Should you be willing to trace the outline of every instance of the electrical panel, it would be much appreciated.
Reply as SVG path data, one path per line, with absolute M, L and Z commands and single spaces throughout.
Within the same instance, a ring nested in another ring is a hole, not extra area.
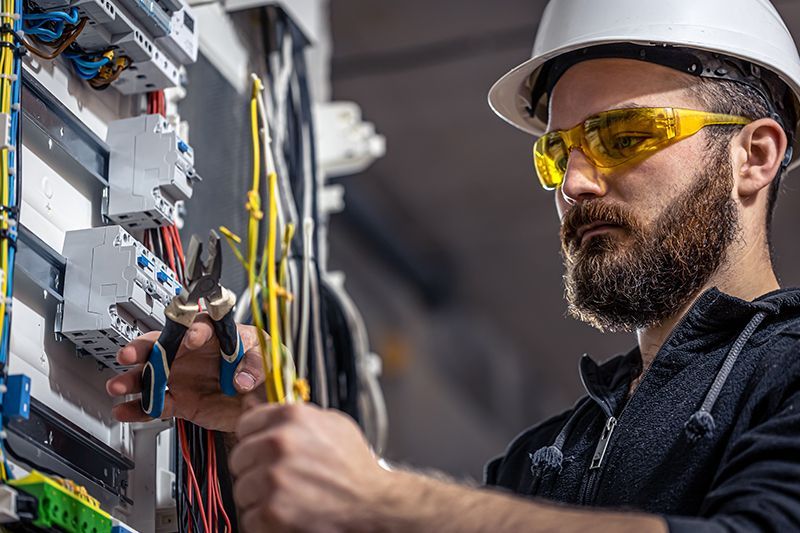
M 115 361 L 118 349 L 145 332 L 164 327 L 164 307 L 182 290 L 174 273 L 148 249 L 120 226 L 108 226 L 67 232 L 63 254 L 67 261 L 64 284 L 64 301 L 61 308 L 57 329 L 60 334 L 69 339 L 84 353 L 92 356 L 104 365 L 120 370 L 125 369 Z
M 116 121 L 109 125 L 107 143 L 110 149 L 109 172 L 109 183 L 105 216 L 112 221 L 131 229 L 149 228 L 172 224 L 175 219 L 176 202 L 190 200 L 194 183 L 199 179 L 194 168 L 194 153 L 190 145 L 179 137 L 172 126 L 161 115 L 149 114 Z
M 253 165 L 257 159 L 234 154 L 241 146 L 251 150 L 251 131 L 265 143 L 261 167 L 276 166 L 261 184 L 271 188 L 261 209 L 280 223 L 260 221 L 281 243 L 279 287 L 266 288 L 258 298 L 280 298 L 284 319 L 269 332 L 284 328 L 287 347 L 298 338 L 304 373 L 292 389 L 301 397 L 339 408 L 358 418 L 356 388 L 361 373 L 358 361 L 367 356 L 365 337 L 352 313 L 324 314 L 343 298 L 329 295 L 324 232 L 329 205 L 321 172 L 333 165 L 317 160 L 306 56 L 308 41 L 284 12 L 272 12 L 244 24 L 210 3 L 188 5 L 186 0 L 28 0 L 15 3 L 15 13 L 0 17 L 13 20 L 18 39 L 3 49 L 2 79 L 12 84 L 12 104 L 0 103 L 0 147 L 0 162 L 9 167 L 1 187 L 11 196 L 0 211 L 0 279 L 0 318 L 15 319 L 0 325 L 0 413 L 0 523 L 16 531 L 174 532 L 200 526 L 198 505 L 211 505 L 213 521 L 203 531 L 237 531 L 235 513 L 216 498 L 230 489 L 216 479 L 217 440 L 214 433 L 181 419 L 122 424 L 111 413 L 117 401 L 107 394 L 105 380 L 131 370 L 116 362 L 118 350 L 140 335 L 165 327 L 165 306 L 183 290 L 195 253 L 184 254 L 178 226 L 185 223 L 184 237 L 227 224 L 237 232 L 259 211 L 243 207 L 254 197 L 231 190 L 254 174 L 231 167 Z M 265 76 L 262 94 L 252 96 L 262 121 L 241 133 L 237 128 L 252 118 L 236 83 L 216 85 L 225 68 L 207 71 L 209 60 L 191 67 L 198 57 L 198 27 L 212 28 L 215 34 L 204 42 L 206 59 L 218 52 L 236 73 L 252 67 L 282 75 Z M 239 37 L 252 32 L 276 37 L 275 49 L 253 53 Z M 195 149 L 215 179 L 204 185 L 200 201 Z M 233 120 L 207 120 L 210 107 L 232 115 Z M 190 469 L 202 495 L 189 497 Z M 39 53 L 7 55 L 23 43 Z M 225 260 L 225 277 L 236 273 L 236 262 Z M 222 194 L 241 211 L 220 207 Z M 254 309 L 243 300 L 236 313 Z M 201 94 L 203 106 L 193 101 L 193 90 Z M 228 287 L 245 295 L 244 285 Z M 275 365 L 289 372 L 295 365 Z

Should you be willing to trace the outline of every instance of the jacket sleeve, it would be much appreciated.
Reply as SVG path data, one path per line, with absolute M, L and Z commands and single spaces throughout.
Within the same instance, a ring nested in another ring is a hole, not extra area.
M 800 380 L 796 380 L 780 395 L 784 398 L 770 416 L 746 432 L 734 443 L 725 457 L 718 476 L 703 503 L 698 517 L 665 516 L 672 533 L 782 532 L 787 531 L 800 531 Z

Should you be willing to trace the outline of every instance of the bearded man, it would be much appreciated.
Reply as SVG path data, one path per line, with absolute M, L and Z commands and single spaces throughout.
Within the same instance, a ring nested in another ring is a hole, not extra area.
M 769 229 L 780 181 L 791 161 L 800 90 L 800 58 L 785 25 L 767 0 L 554 0 L 544 14 L 532 59 L 504 76 L 491 90 L 490 103 L 507 121 L 537 136 L 533 157 L 540 182 L 553 193 L 560 220 L 567 298 L 571 315 L 604 330 L 636 332 L 636 348 L 601 365 L 584 356 L 579 369 L 587 394 L 573 408 L 522 433 L 501 456 L 487 464 L 485 489 L 474 489 L 380 467 L 354 423 L 342 415 L 308 406 L 258 406 L 240 415 L 239 404 L 222 404 L 219 390 L 198 390 L 198 382 L 214 384 L 215 379 L 188 379 L 217 358 L 211 324 L 204 318 L 194 324 L 173 369 L 166 414 L 191 418 L 210 428 L 236 431 L 239 440 L 230 460 L 242 522 L 247 531 L 697 531 L 800 531 L 800 290 L 781 289 L 772 268 Z M 236 381 L 243 393 L 263 380 L 251 328 L 239 329 L 250 349 Z M 136 340 L 119 354 L 121 364 L 143 363 L 157 334 Z M 138 392 L 136 372 L 109 381 L 109 392 L 116 395 Z M 116 407 L 119 420 L 145 420 L 137 400 Z

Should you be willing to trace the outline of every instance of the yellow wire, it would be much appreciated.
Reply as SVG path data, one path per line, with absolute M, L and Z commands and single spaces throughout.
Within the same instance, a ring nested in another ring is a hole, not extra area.
M 281 358 L 279 321 L 277 299 L 276 261 L 277 211 L 277 176 L 275 172 L 270 172 L 268 176 L 269 198 L 269 223 L 268 238 L 267 289 L 269 309 L 270 336 L 271 346 L 270 352 L 272 362 L 273 378 L 276 384 L 276 389 L 282 393 L 278 396 L 284 401 Z
M 263 217 L 259 192 L 260 184 L 260 142 L 258 132 L 258 114 L 256 97 L 261 88 L 261 81 L 254 77 L 252 87 L 252 92 L 250 109 L 251 129 L 253 153 L 253 172 L 251 189 L 248 193 L 248 200 L 246 207 L 249 214 L 248 225 L 248 239 L 246 268 L 248 275 L 248 285 L 251 296 L 251 308 L 258 341 L 261 350 L 262 368 L 265 378 L 265 387 L 268 401 L 273 402 L 279 401 L 280 397 L 272 379 L 266 379 L 272 374 L 267 357 L 268 346 L 264 332 L 264 325 L 257 301 L 256 294 L 256 251 L 258 243 L 259 223 Z
M 261 144 L 258 127 L 259 112 L 258 97 L 263 88 L 260 78 L 253 76 L 250 112 L 253 159 L 252 187 L 247 194 L 248 225 L 246 254 L 242 254 L 238 246 L 241 242 L 240 238 L 223 225 L 220 229 L 237 258 L 248 273 L 248 288 L 251 295 L 250 305 L 261 353 L 268 402 L 284 403 L 290 393 L 293 399 L 308 400 L 309 387 L 305 380 L 297 380 L 291 354 L 281 348 L 281 309 L 284 316 L 288 315 L 288 302 L 291 296 L 283 286 L 289 249 L 294 232 L 291 224 L 286 228 L 284 248 L 279 266 L 281 279 L 277 279 L 276 271 L 278 250 L 277 234 L 278 230 L 277 210 L 278 183 L 277 176 L 267 160 L 268 226 L 267 244 L 261 251 L 261 266 L 257 269 L 260 224 L 265 214 L 261 211 L 260 185 L 261 169 Z M 265 333 L 265 309 L 268 316 L 270 338 L 268 345 Z M 259 305 L 258 293 L 267 294 L 266 305 Z M 285 298 L 284 305 L 279 309 L 278 296 Z M 284 385 L 284 375 L 286 380 L 287 391 Z

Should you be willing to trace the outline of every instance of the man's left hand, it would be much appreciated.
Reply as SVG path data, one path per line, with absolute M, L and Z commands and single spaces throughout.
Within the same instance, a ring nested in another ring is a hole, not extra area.
M 312 405 L 296 404 L 292 405 L 259 405 L 242 415 L 237 428 L 238 443 L 233 450 L 230 459 L 231 472 L 235 476 L 234 495 L 244 530 L 250 533 L 289 531 L 354 531 L 371 529 L 373 501 L 387 489 L 391 473 L 380 467 L 361 431 L 352 419 L 338 411 L 324 410 Z

